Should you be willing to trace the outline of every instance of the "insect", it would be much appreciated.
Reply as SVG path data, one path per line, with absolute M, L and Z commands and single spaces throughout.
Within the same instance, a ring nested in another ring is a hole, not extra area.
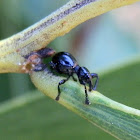
M 98 75 L 95 73 L 90 73 L 88 69 L 84 67 L 80 67 L 77 63 L 76 59 L 69 53 L 65 52 L 58 52 L 60 53 L 56 53 L 52 58 L 52 61 L 50 62 L 51 68 L 55 70 L 59 73 L 62 74 L 66 74 L 68 77 L 65 79 L 61 80 L 58 84 L 58 94 L 56 98 L 56 100 L 59 100 L 61 92 L 60 87 L 60 85 L 64 84 L 64 83 L 70 79 L 71 76 L 75 82 L 76 80 L 73 75 L 73 74 L 77 74 L 80 84 L 84 85 L 85 91 L 85 104 L 89 105 L 90 103 L 88 97 L 88 95 L 86 86 L 88 83 L 89 87 L 89 91 L 96 90 L 97 85 L 98 81 Z M 95 84 L 93 86 L 93 82 L 92 79 L 94 78 L 96 78 Z

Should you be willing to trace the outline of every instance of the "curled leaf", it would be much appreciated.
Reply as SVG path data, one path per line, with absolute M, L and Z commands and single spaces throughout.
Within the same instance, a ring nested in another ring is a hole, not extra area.
M 85 95 L 84 91 L 84 87 L 75 82 L 74 82 L 70 80 L 63 85 L 61 87 L 61 91 L 62 91 L 60 99 L 58 102 L 67 108 L 71 110 L 87 120 L 99 127 L 110 134 L 119 139 L 125 140 L 140 139 L 140 111 L 116 102 L 104 96 L 98 92 L 97 91 L 93 91 L 89 93 L 89 99 L 91 103 L 91 105 L 85 105 L 84 103 Z M 38 89 L 48 96 L 54 99 L 57 95 L 58 91 L 57 89 L 58 83 L 61 80 L 65 78 L 63 77 L 55 76 L 50 72 L 46 69 L 45 71 L 41 72 L 33 72 L 31 75 L 31 79 Z

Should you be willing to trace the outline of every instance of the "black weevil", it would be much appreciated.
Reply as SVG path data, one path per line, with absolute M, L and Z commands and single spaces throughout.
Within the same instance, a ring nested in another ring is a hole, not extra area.
M 75 82 L 76 80 L 73 76 L 74 73 L 77 74 L 80 84 L 84 85 L 85 89 L 85 104 L 89 105 L 90 103 L 88 97 L 86 85 L 87 83 L 89 86 L 89 91 L 96 90 L 97 85 L 98 81 L 98 75 L 95 73 L 90 73 L 88 69 L 84 67 L 80 67 L 77 63 L 76 59 L 69 53 L 65 52 L 58 52 L 60 53 L 56 53 L 53 57 L 51 63 L 50 61 L 51 68 L 56 70 L 58 73 L 63 74 L 67 74 L 68 76 L 67 78 L 60 81 L 58 85 L 58 94 L 56 98 L 56 100 L 60 100 L 59 99 L 61 93 L 60 89 L 60 85 L 64 84 L 65 82 L 69 80 L 70 77 L 72 77 Z M 92 79 L 95 78 L 96 78 L 96 80 L 94 86 L 93 85 Z
M 60 81 L 58 85 L 58 94 L 56 98 L 56 100 L 60 100 L 59 99 L 61 93 L 60 89 L 60 85 L 64 84 L 65 82 L 69 80 L 70 77 L 72 77 L 74 81 L 78 81 L 74 78 L 73 74 L 77 74 L 80 84 L 84 85 L 85 89 L 85 104 L 89 105 L 90 103 L 88 97 L 86 85 L 87 83 L 89 86 L 89 91 L 96 90 L 97 85 L 98 81 L 98 75 L 95 73 L 90 73 L 88 69 L 84 67 L 80 67 L 77 63 L 76 59 L 69 53 L 65 52 L 60 52 L 55 54 L 55 52 L 53 49 L 47 48 L 43 48 L 43 49 L 36 51 L 32 52 L 28 55 L 25 56 L 25 57 L 27 60 L 26 64 L 33 64 L 34 66 L 33 71 L 42 71 L 47 67 L 46 64 L 43 63 L 42 59 L 45 58 L 49 57 L 53 55 L 52 60 L 50 63 L 51 68 L 57 71 L 58 73 L 63 74 L 67 74 L 68 76 L 67 78 Z M 92 79 L 94 78 L 96 78 L 95 84 L 93 86 L 93 82 Z

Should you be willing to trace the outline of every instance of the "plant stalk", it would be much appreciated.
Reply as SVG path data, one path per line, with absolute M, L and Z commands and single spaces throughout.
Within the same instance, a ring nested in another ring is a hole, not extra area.
M 43 19 L 35 24 L 20 32 L 8 38 L 1 41 L 0 42 L 0 73 L 13 72 L 23 72 L 22 70 L 22 66 L 25 60 L 23 56 L 27 55 L 28 54 L 32 51 L 38 50 L 45 47 L 46 46 L 53 40 L 57 37 L 63 35 L 67 33 L 72 29 L 83 22 L 90 19 L 116 8 L 126 5 L 132 4 L 133 3 L 138 1 L 140 0 L 70 0 L 70 1 L 59 9 Z

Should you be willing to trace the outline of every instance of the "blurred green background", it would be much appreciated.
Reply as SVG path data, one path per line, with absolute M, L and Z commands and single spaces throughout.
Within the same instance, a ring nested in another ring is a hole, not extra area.
M 59 37 L 48 45 L 58 51 L 68 51 L 74 55 L 80 65 L 85 66 L 92 72 L 100 73 L 100 80 L 98 90 L 99 91 L 108 97 L 127 105 L 135 108 L 140 109 L 139 93 L 140 85 L 139 63 L 135 63 L 128 66 L 124 66 L 124 68 L 119 68 L 130 61 L 131 61 L 136 57 L 140 55 L 140 2 L 130 6 L 126 6 L 112 11 L 90 20 L 80 25 L 64 36 Z M 0 138 L 9 140 L 14 139 L 34 139 L 50 139 L 52 140 L 63 139 L 92 140 L 90 139 L 107 140 L 113 140 L 115 138 L 104 132 L 68 110 L 64 108 L 55 102 L 37 91 L 27 74 L 15 74 L 0 74 Z M 14 0 L 0 0 L 0 40 L 8 37 L 30 26 L 51 13 L 67 2 L 69 0 L 55 0 L 51 1 L 47 0 L 26 0 L 22 1 Z M 110 72 L 107 70 L 115 69 L 117 70 Z M 107 74 L 102 74 L 103 72 L 107 72 Z

